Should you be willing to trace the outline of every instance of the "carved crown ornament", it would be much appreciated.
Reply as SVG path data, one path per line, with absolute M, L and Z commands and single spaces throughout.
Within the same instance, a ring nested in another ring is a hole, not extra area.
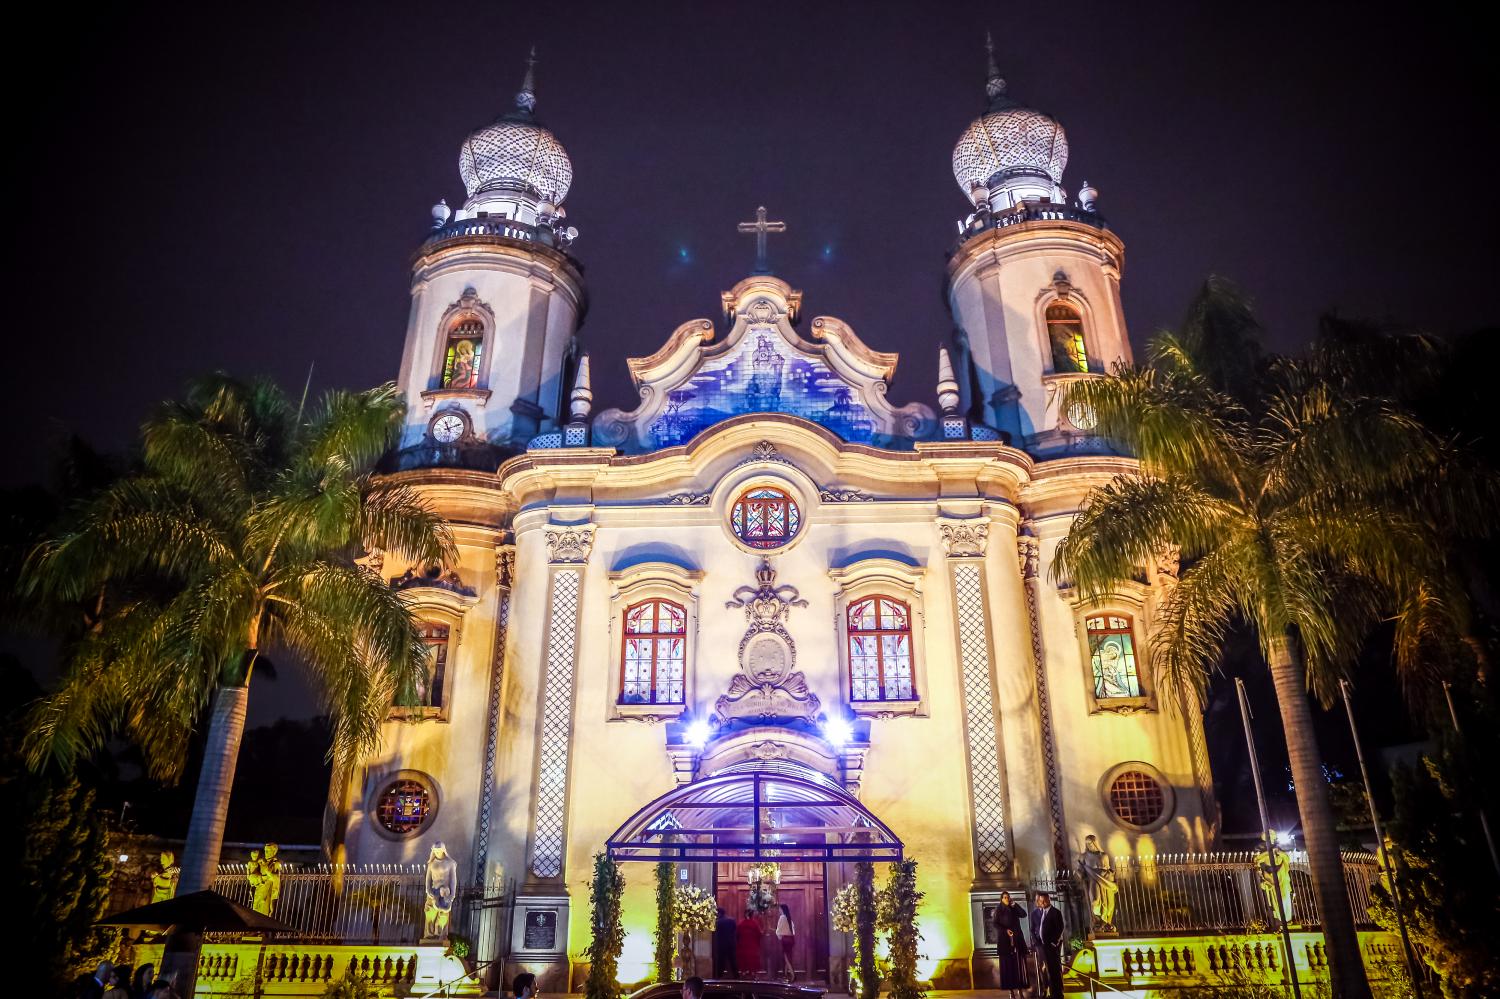
M 514 584 L 516 552 L 514 544 L 503 544 L 496 547 L 495 551 L 496 561 L 496 579 L 497 585 L 503 588 L 512 588 Z
M 546 529 L 545 537 L 549 550 L 549 563 L 553 565 L 580 565 L 586 563 L 591 553 L 595 528 L 594 524 L 579 524 L 581 525 L 555 526 Z
M 988 537 L 989 518 L 985 517 L 967 519 L 957 519 L 943 518 L 938 521 L 939 533 L 948 558 L 981 557 L 985 554 Z

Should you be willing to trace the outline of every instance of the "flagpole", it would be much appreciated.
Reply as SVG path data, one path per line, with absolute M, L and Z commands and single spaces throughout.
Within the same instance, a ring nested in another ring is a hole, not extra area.
M 1377 855 L 1382 869 L 1389 881 L 1406 963 L 1416 999 L 1424 999 L 1423 992 L 1413 949 L 1408 934 L 1397 876 L 1388 856 L 1385 837 L 1378 814 L 1353 710 L 1349 682 L 1345 679 L 1340 679 L 1340 687 L 1351 731 L 1371 819 L 1378 845 Z
M 1497 853 L 1495 844 L 1483 805 L 1479 803 L 1477 808 L 1482 829 L 1488 848 L 1492 863 L 1498 875 L 1500 873 L 1500 857 Z M 1451 684 L 1447 681 L 1443 681 L 1442 685 L 1454 732 L 1462 739 L 1462 732 L 1451 695 Z
M 1277 877 L 1280 864 L 1277 859 L 1278 850 L 1274 840 L 1262 783 L 1257 750 L 1252 733 L 1250 710 L 1243 680 L 1237 677 L 1235 681 L 1242 721 L 1260 814 L 1263 833 L 1267 846 L 1267 855 L 1270 859 L 1276 908 L 1285 950 L 1285 973 L 1289 978 L 1295 999 L 1302 999 L 1288 923 L 1288 915 L 1285 911 Z

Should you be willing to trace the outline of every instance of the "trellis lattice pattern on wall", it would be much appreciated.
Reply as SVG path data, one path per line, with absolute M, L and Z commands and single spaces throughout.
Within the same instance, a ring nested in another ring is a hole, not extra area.
M 994 702 L 986 640 L 987 626 L 983 601 L 980 565 L 973 562 L 960 562 L 953 567 L 958 614 L 966 736 L 970 761 L 976 844 L 976 866 L 981 874 L 1004 874 L 1010 869 L 1006 838 L 1003 791 L 994 716 Z
M 543 724 L 536 805 L 536 824 L 530 868 L 536 877 L 558 877 L 563 872 L 564 830 L 575 661 L 580 573 L 575 569 L 558 569 L 554 573 L 543 711 Z

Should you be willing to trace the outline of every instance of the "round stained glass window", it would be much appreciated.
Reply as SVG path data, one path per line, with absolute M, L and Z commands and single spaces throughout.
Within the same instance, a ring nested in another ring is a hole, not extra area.
M 426 823 L 432 813 L 432 793 L 423 783 L 408 778 L 392 782 L 379 796 L 376 809 L 377 819 L 384 829 L 398 836 L 407 836 L 419 831 Z
M 1117 774 L 1108 787 L 1108 802 L 1111 810 L 1119 821 L 1129 826 L 1141 828 L 1154 826 L 1164 818 L 1167 806 L 1166 795 L 1160 782 L 1152 775 L 1141 770 L 1127 769 Z
M 731 512 L 731 525 L 734 535 L 742 542 L 752 548 L 768 550 L 783 547 L 794 538 L 800 526 L 800 510 L 789 494 L 778 487 L 762 486 L 746 490 L 733 505 Z

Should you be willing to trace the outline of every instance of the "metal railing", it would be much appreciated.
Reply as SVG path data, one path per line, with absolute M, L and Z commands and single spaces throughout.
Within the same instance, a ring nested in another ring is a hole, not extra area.
M 280 890 L 271 915 L 294 928 L 294 933 L 272 935 L 279 939 L 292 939 L 391 944 L 419 943 L 423 938 L 425 919 L 425 864 L 404 865 L 317 865 L 308 867 L 284 866 L 280 876 Z M 477 942 L 480 935 L 480 920 L 489 918 L 485 913 L 504 905 L 501 885 L 492 884 L 482 887 L 461 885 L 450 918 L 450 932 Z M 246 907 L 252 907 L 254 893 L 244 863 L 221 863 L 212 890 Z
M 1273 930 L 1279 925 L 1271 904 L 1261 886 L 1261 875 L 1250 852 L 1199 854 L 1171 854 L 1150 858 L 1113 857 L 1111 862 L 1119 888 L 1113 923 L 1122 936 L 1180 932 L 1249 932 Z M 1345 886 L 1356 924 L 1364 929 L 1376 926 L 1370 915 L 1370 887 L 1381 876 L 1375 856 L 1364 853 L 1344 853 L 1343 857 Z M 1063 909 L 1071 932 L 1085 932 L 1091 921 L 1087 910 L 1087 895 L 1078 872 L 1045 871 L 1028 880 L 1033 891 L 1053 891 L 1074 902 Z M 1306 854 L 1301 851 L 1289 851 L 1292 897 L 1291 923 L 1310 930 L 1321 925 Z

